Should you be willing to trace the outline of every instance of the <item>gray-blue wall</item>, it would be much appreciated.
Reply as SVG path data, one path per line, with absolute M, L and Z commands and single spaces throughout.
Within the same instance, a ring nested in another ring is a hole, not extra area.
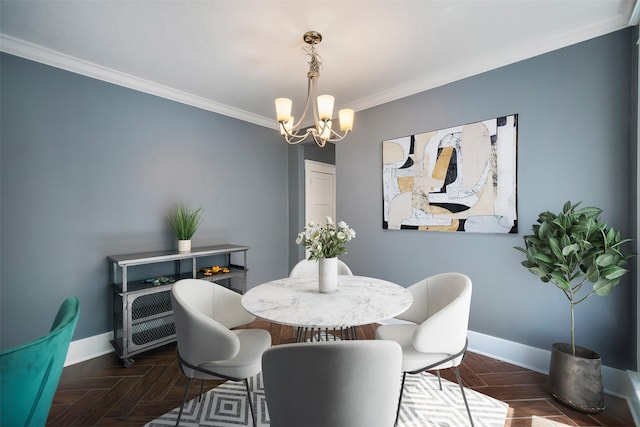
M 61 300 L 73 294 L 81 299 L 81 314 L 74 340 L 111 331 L 111 296 L 108 284 L 107 255 L 176 248 L 176 243 L 165 216 L 176 201 L 203 207 L 203 222 L 193 238 L 194 246 L 225 243 L 248 244 L 249 286 L 288 274 L 288 205 L 287 148 L 276 131 L 7 55 L 1 55 L 2 118 L 1 145 L 1 341 L 3 349 L 43 335 L 48 330 Z
M 454 270 L 469 274 L 474 282 L 471 330 L 549 350 L 551 342 L 568 340 L 568 308 L 557 290 L 538 281 L 520 266 L 521 255 L 515 250 L 541 210 L 556 209 L 569 199 L 603 207 L 605 220 L 630 235 L 637 195 L 632 182 L 637 169 L 631 118 L 635 89 L 632 83 L 633 41 L 629 29 L 357 113 L 357 129 L 336 147 L 338 217 L 353 226 L 358 234 L 344 259 L 356 273 L 381 277 L 406 285 L 431 274 Z M 236 243 L 249 245 L 249 286 L 286 275 L 300 248 L 291 243 L 300 227 L 304 152 L 284 145 L 277 132 L 3 54 L 1 58 L 1 232 L 0 333 L 2 349 L 38 336 L 48 328 L 58 304 L 66 295 L 79 295 L 83 311 L 74 340 L 110 331 L 111 325 L 106 255 L 174 247 L 175 243 L 164 217 L 172 203 L 183 201 L 204 207 L 204 219 L 193 244 Z M 519 116 L 518 184 L 520 235 L 463 234 L 382 230 L 381 140 L 490 118 L 518 112 Z M 601 352 L 604 364 L 622 369 L 635 367 L 636 271 L 607 298 L 596 297 L 578 308 L 577 342 Z
M 634 43 L 631 29 L 612 34 L 457 82 L 358 113 L 357 126 L 349 139 L 337 144 L 337 216 L 355 228 L 358 237 L 348 244 L 349 253 L 343 257 L 355 273 L 379 277 L 407 285 L 433 274 L 448 271 L 458 271 L 468 274 L 474 282 L 470 330 L 548 350 L 553 342 L 569 340 L 569 306 L 563 294 L 551 285 L 545 285 L 519 265 L 523 255 L 512 247 L 522 245 L 522 236 L 529 233 L 538 213 L 545 210 L 558 210 L 566 200 L 603 207 L 605 220 L 622 230 L 625 236 L 633 238 L 636 194 L 633 182 L 635 172 L 632 120 L 632 62 Z M 519 235 L 504 235 L 382 230 L 382 185 L 381 140 L 430 131 L 501 116 L 519 113 L 518 158 L 518 199 Z M 576 342 L 600 352 L 604 365 L 632 369 L 635 365 L 636 272 L 632 272 L 608 298 L 594 297 L 577 308 Z

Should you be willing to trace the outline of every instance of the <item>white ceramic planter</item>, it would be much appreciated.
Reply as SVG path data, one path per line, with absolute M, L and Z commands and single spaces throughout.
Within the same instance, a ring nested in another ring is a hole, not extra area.
M 178 252 L 181 253 L 186 253 L 191 252 L 191 240 L 178 240 Z

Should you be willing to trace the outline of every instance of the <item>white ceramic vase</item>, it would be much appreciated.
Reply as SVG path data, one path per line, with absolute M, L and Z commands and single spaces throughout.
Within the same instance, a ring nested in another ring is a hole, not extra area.
M 191 252 L 191 240 L 178 240 L 178 252 L 181 253 L 186 253 Z
M 321 258 L 318 260 L 319 276 L 319 291 L 322 293 L 331 293 L 337 290 L 337 279 L 338 274 L 337 263 L 337 256 L 332 258 Z

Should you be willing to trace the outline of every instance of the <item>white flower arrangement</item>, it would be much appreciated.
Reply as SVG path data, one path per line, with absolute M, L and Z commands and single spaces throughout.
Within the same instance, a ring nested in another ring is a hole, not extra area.
M 342 220 L 336 225 L 331 217 L 327 216 L 324 220 L 324 224 L 316 224 L 311 222 L 297 235 L 296 244 L 303 244 L 310 252 L 309 260 L 318 260 L 321 258 L 333 258 L 339 255 L 346 254 L 345 243 L 356 237 L 356 232 L 352 229 Z

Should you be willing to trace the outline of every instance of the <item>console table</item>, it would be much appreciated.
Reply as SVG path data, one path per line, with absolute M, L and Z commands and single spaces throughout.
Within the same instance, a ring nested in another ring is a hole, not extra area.
M 110 267 L 110 280 L 113 293 L 113 336 L 112 345 L 126 368 L 134 365 L 131 356 L 175 341 L 176 337 L 170 293 L 172 284 L 183 278 L 198 278 L 216 282 L 239 293 L 246 292 L 247 256 L 248 246 L 225 244 L 221 245 L 193 248 L 189 253 L 180 253 L 175 250 L 149 252 L 107 256 Z M 227 268 L 214 274 L 206 275 L 202 270 L 215 264 Z

